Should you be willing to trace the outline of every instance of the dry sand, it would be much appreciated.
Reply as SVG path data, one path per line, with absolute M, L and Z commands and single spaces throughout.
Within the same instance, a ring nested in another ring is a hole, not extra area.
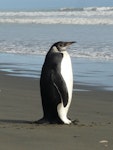
M 73 120 L 78 119 L 80 121 L 76 124 L 68 125 L 41 125 L 31 124 L 32 122 L 41 118 L 42 116 L 42 111 L 40 95 L 39 86 L 39 81 L 38 79 L 19 77 L 15 77 L 7 76 L 5 72 L 0 72 L 0 150 L 60 150 L 113 150 L 113 91 L 105 91 L 100 88 L 87 86 L 83 85 L 75 85 L 80 89 L 88 89 L 91 91 L 81 91 L 73 92 L 73 98 L 71 106 L 69 113 L 69 117 Z

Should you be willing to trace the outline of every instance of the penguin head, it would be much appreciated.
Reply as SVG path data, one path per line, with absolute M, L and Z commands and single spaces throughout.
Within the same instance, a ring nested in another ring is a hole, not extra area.
M 65 51 L 67 47 L 74 43 L 77 43 L 74 41 L 70 42 L 66 42 L 60 41 L 58 42 L 52 45 L 54 46 L 51 47 L 56 47 L 59 52 Z

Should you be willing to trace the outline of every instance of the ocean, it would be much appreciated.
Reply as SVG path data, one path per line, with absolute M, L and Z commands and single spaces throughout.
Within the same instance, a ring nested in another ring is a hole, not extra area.
M 40 77 L 41 68 L 44 61 L 45 56 L 47 52 L 53 43 L 59 41 L 76 41 L 77 43 L 71 46 L 68 51 L 71 57 L 72 61 L 74 76 L 74 83 L 84 84 L 106 88 L 104 89 L 109 90 L 113 90 L 113 28 L 113 7 L 89 7 L 87 8 L 72 8 L 74 9 L 67 8 L 63 8 L 58 10 L 30 11 L 0 11 L 0 70 L 6 71 L 11 75 L 20 76 L 24 76 L 38 78 Z
M 0 23 L 18 23 L 23 24 L 27 23 L 44 24 L 78 24 L 82 25 L 86 24 L 97 25 L 95 24 L 112 25 L 113 23 L 113 7 L 89 7 L 87 8 L 63 8 L 56 10 L 35 11 L 4 11 L 0 12 Z

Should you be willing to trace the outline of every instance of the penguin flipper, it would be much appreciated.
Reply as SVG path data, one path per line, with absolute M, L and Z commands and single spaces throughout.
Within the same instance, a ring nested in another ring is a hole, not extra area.
M 68 102 L 68 92 L 65 81 L 64 80 L 61 74 L 54 71 L 53 71 L 51 75 L 51 79 L 53 84 L 57 91 L 61 99 L 62 102 L 63 100 L 63 105 L 65 108 Z

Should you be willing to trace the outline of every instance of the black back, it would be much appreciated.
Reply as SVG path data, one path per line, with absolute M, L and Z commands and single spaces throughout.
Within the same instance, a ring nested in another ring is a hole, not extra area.
M 43 110 L 44 114 L 44 118 L 48 120 L 51 122 L 57 121 L 61 122 L 60 118 L 58 117 L 57 108 L 58 104 L 62 102 L 63 102 L 64 108 L 67 105 L 68 101 L 68 93 L 67 89 L 66 84 L 61 74 L 61 62 L 63 58 L 63 53 L 54 51 L 54 50 L 52 47 L 48 53 L 47 53 L 44 64 L 43 64 L 40 81 L 40 86 L 42 101 Z

